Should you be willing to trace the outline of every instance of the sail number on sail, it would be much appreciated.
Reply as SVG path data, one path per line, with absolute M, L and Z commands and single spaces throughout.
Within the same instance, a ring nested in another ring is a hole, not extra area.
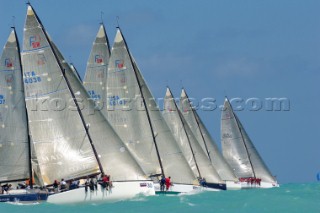
M 88 90 L 88 92 L 91 98 L 95 100 L 100 100 L 101 99 L 101 95 L 97 94 L 94 90 Z
M 35 72 L 33 71 L 29 72 L 24 72 L 24 77 L 25 77 L 24 81 L 26 84 L 35 83 L 41 82 L 41 77 L 37 76 Z

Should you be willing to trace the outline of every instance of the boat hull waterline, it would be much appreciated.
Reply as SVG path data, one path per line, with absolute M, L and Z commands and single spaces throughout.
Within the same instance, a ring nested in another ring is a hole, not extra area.
M 84 187 L 55 194 L 49 196 L 47 200 L 48 203 L 59 204 L 72 204 L 89 202 L 92 203 L 109 203 L 116 202 L 130 199 L 140 195 L 149 196 L 155 195 L 154 186 L 152 181 L 127 181 L 125 182 L 112 182 L 113 187 L 111 189 L 107 190 L 103 188 L 99 185 L 97 190 L 92 191 L 91 192 L 89 188 L 86 193 Z

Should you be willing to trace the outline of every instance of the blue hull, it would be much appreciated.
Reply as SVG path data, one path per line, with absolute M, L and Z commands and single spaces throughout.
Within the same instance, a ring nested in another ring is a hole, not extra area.
M 47 200 L 48 195 L 44 193 L 29 193 L 27 194 L 6 194 L 0 195 L 0 202 L 32 202 L 43 201 Z

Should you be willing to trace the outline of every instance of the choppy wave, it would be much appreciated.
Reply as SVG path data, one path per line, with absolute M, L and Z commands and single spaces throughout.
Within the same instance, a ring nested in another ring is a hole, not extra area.
M 87 213 L 92 212 L 97 213 L 114 212 L 128 213 L 135 212 L 153 212 L 157 213 L 172 212 L 194 212 L 198 213 L 213 212 L 270 212 L 320 212 L 320 183 L 309 183 L 307 184 L 285 184 L 278 188 L 268 189 L 256 189 L 232 191 L 208 192 L 203 192 L 190 195 L 177 195 L 171 196 L 161 195 L 149 197 L 139 197 L 126 201 L 109 204 L 94 204 L 72 205 L 55 205 L 44 203 L 29 205 L 13 203 L 0 203 L 0 212 L 17 213 L 15 212 L 32 213 L 43 213 L 70 212 Z

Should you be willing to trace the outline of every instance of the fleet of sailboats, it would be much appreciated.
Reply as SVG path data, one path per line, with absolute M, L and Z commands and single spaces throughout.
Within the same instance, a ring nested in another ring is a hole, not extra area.
M 103 108 L 108 119 L 146 174 L 150 177 L 154 177 L 157 184 L 160 175 L 169 176 L 174 184 L 170 189 L 171 192 L 185 192 L 194 190 L 193 183 L 196 179 L 188 165 L 184 157 L 163 118 L 150 91 L 143 78 L 139 69 L 130 52 L 126 42 L 119 28 L 118 28 L 113 45 L 109 62 L 107 82 L 107 99 L 106 108 Z
M 166 93 L 164 100 L 164 107 L 163 116 L 175 137 L 176 140 L 179 146 L 187 160 L 195 175 L 199 180 L 200 183 L 204 178 L 206 181 L 205 185 L 207 189 L 215 190 L 226 190 L 226 183 L 222 180 L 202 149 L 199 144 L 181 113 L 178 109 L 172 94 L 168 87 Z
M 200 145 L 203 150 L 206 154 L 211 163 L 216 170 L 220 176 L 222 180 L 226 181 L 227 189 L 240 189 L 241 185 L 238 179 L 233 172 L 231 168 L 222 155 L 213 139 L 197 113 L 193 108 L 191 104 L 185 89 L 182 89 L 180 100 L 180 110 L 183 116 L 195 137 L 197 141 Z
M 178 107 L 169 88 L 167 89 L 162 113 L 143 77 L 119 27 L 111 50 L 104 24 L 101 23 L 88 60 L 86 73 L 83 82 L 74 65 L 67 62 L 44 27 L 32 6 L 28 3 L 24 29 L 23 50 L 19 50 L 19 44 L 14 28 L 10 34 L 1 56 L 0 75 L 0 135 L 0 183 L 5 183 L 29 180 L 30 184 L 27 189 L 12 190 L 0 196 L 0 201 L 33 201 L 46 200 L 51 203 L 61 204 L 87 202 L 114 202 L 131 198 L 141 195 L 148 196 L 156 193 L 185 193 L 203 190 L 211 191 L 257 187 L 266 188 L 278 186 L 277 180 L 273 177 L 249 138 L 227 99 L 222 113 L 221 130 L 222 155 L 191 103 L 183 88 Z M 109 175 L 113 186 L 108 189 L 101 185 L 94 190 L 87 191 L 86 186 L 57 193 L 49 192 L 46 188 L 52 186 L 55 181 L 64 179 L 69 181 L 92 178 Z M 170 176 L 172 184 L 164 191 L 161 186 L 160 179 Z M 33 188 L 33 181 L 40 187 Z

